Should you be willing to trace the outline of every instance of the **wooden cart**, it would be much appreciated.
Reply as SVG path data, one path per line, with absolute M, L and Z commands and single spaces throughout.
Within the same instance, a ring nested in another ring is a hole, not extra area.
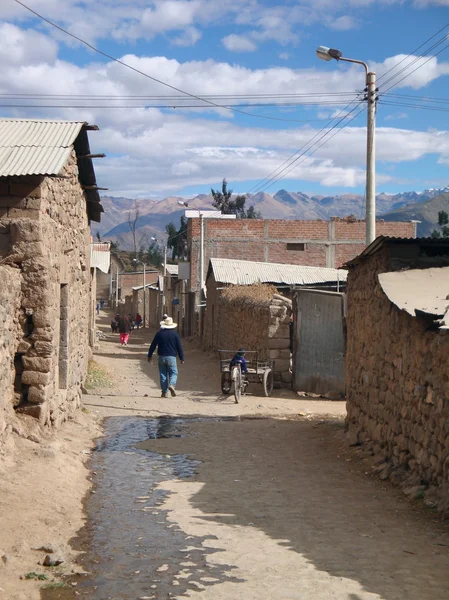
M 248 373 L 242 373 L 240 365 L 230 367 L 231 360 L 238 351 L 223 350 L 219 350 L 221 377 L 221 388 L 223 393 L 227 395 L 234 394 L 236 404 L 245 392 L 247 386 L 251 383 L 258 383 L 262 385 L 265 397 L 269 397 L 273 391 L 274 379 L 274 361 L 260 360 L 258 351 L 245 351 L 245 358 L 248 369 Z

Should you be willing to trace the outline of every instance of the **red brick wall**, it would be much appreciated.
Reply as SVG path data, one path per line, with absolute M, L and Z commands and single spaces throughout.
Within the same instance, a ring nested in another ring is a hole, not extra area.
M 204 275 L 205 280 L 210 257 L 247 260 L 261 262 L 273 262 L 311 266 L 337 267 L 361 253 L 365 247 L 365 221 L 352 222 L 335 220 L 329 221 L 255 220 L 204 219 L 204 244 L 205 248 Z M 197 217 L 188 221 L 188 245 L 191 267 L 191 290 L 198 289 L 199 277 L 198 268 L 199 264 L 200 222 Z M 395 237 L 416 237 L 415 224 L 410 222 L 391 222 L 377 221 L 377 234 Z M 287 250 L 287 243 L 305 243 L 304 251 Z

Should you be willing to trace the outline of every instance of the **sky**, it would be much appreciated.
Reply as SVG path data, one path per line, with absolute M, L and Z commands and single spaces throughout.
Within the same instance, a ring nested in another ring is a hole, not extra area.
M 344 56 L 364 61 L 377 73 L 379 92 L 376 124 L 377 192 L 395 193 L 449 185 L 449 0 L 185 0 L 23 0 L 26 5 L 50 21 L 136 71 L 92 50 L 34 15 L 13 0 L 0 0 L 0 108 L 2 116 L 86 121 L 98 125 L 101 131 L 89 133 L 92 152 L 105 152 L 108 157 L 94 161 L 99 186 L 109 188 L 108 195 L 141 198 L 196 195 L 217 187 L 225 177 L 234 191 L 241 193 L 264 191 L 273 194 L 281 188 L 310 194 L 363 193 L 365 182 L 366 132 L 365 72 L 361 65 L 319 60 L 314 52 L 320 44 L 341 50 Z

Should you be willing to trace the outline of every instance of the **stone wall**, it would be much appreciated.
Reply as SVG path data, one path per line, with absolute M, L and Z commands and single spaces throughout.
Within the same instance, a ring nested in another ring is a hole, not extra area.
M 0 458 L 5 451 L 10 438 L 14 416 L 13 407 L 15 403 L 15 361 L 17 369 L 21 369 L 19 350 L 19 341 L 23 332 L 19 321 L 20 313 L 21 289 L 21 277 L 20 270 L 0 265 L 0 380 Z
M 440 508 L 449 508 L 449 337 L 448 332 L 429 330 L 428 323 L 397 308 L 384 293 L 377 279 L 377 273 L 391 271 L 387 249 L 383 249 L 350 272 L 348 280 L 348 296 L 347 327 L 348 341 L 346 361 L 347 367 L 347 424 L 351 441 L 360 444 L 375 456 L 380 475 L 404 486 L 408 493 L 424 492 L 436 500 Z
M 70 410 L 80 405 L 81 386 L 86 373 L 89 354 L 90 288 L 90 235 L 84 193 L 79 183 L 76 157 L 73 151 L 60 177 L 48 178 L 24 177 L 0 183 L 1 202 L 0 209 L 0 223 L 9 230 L 10 245 L 4 253 L 6 262 L 19 268 L 21 273 L 21 297 L 20 318 L 25 321 L 23 338 L 21 342 L 21 378 L 22 392 L 16 409 L 37 417 L 42 424 L 60 424 Z
M 278 294 L 275 287 L 267 285 L 237 286 L 231 286 L 222 290 L 218 290 L 208 281 L 207 306 L 204 325 L 203 348 L 215 351 L 219 349 L 234 350 L 243 347 L 248 350 L 258 351 L 260 360 L 275 359 L 275 379 L 289 385 L 292 380 L 290 355 L 289 324 L 292 312 L 292 301 Z

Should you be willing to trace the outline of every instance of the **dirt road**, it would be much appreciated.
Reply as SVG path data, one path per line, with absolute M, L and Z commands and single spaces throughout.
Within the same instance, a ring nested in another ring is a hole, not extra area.
M 278 391 L 269 399 L 250 394 L 238 405 L 219 396 L 219 375 L 215 358 L 187 345 L 186 364 L 180 368 L 179 398 L 160 399 L 156 367 L 146 363 L 146 334 L 137 333 L 128 348 L 118 348 L 117 343 L 103 342 L 97 360 L 111 368 L 120 381 L 120 388 L 86 399 L 86 405 L 103 416 L 138 415 L 149 417 L 164 415 L 198 417 L 179 424 L 180 436 L 151 439 L 137 446 L 162 456 L 186 456 L 196 461 L 196 476 L 185 479 L 176 476 L 160 483 L 157 489 L 166 493 L 163 507 L 167 518 L 166 526 L 181 530 L 185 536 L 181 549 L 189 557 L 174 569 L 167 566 L 167 577 L 173 582 L 188 581 L 182 595 L 213 599 L 351 600 L 444 600 L 449 596 L 448 560 L 449 556 L 449 536 L 438 519 L 407 502 L 397 490 L 369 476 L 366 466 L 345 450 L 342 435 L 344 403 L 298 400 L 291 391 Z M 162 598 L 167 588 L 175 598 L 177 587 L 162 585 L 160 577 L 148 597 Z M 214 420 L 209 417 L 236 417 L 241 420 Z M 189 554 L 189 539 L 198 540 Z
M 6 473 L 8 517 L 2 535 L 8 563 L 0 567 L 0 598 L 27 600 L 37 598 L 38 582 L 18 580 L 18 574 L 36 569 L 36 544 L 49 540 L 61 543 L 78 533 L 71 546 L 86 551 L 77 565 L 68 561 L 60 568 L 61 575 L 70 576 L 71 571 L 89 570 L 90 575 L 69 577 L 66 588 L 52 586 L 42 592 L 44 600 L 87 598 L 94 600 L 120 600 L 182 598 L 265 600 L 446 600 L 449 596 L 449 535 L 446 522 L 418 502 L 410 503 L 399 491 L 373 476 L 372 464 L 354 449 L 348 449 L 343 434 L 344 403 L 299 399 L 289 390 L 276 390 L 271 398 L 260 397 L 256 387 L 237 405 L 220 395 L 220 381 L 216 358 L 186 343 L 186 364 L 180 367 L 179 396 L 167 399 L 160 398 L 157 367 L 147 364 L 146 355 L 152 332 L 134 332 L 129 347 L 119 347 L 118 336 L 108 333 L 108 315 L 101 315 L 105 336 L 94 359 L 109 370 L 111 383 L 84 396 L 83 418 L 67 424 L 54 440 L 37 446 L 27 439 L 18 471 Z M 81 502 L 87 489 L 82 458 L 98 419 L 104 419 L 105 437 L 99 439 L 91 460 L 94 492 L 85 498 L 89 516 L 84 528 Z M 13 535 L 19 536 L 19 549 L 12 546 Z M 66 558 L 73 558 L 65 545 Z

